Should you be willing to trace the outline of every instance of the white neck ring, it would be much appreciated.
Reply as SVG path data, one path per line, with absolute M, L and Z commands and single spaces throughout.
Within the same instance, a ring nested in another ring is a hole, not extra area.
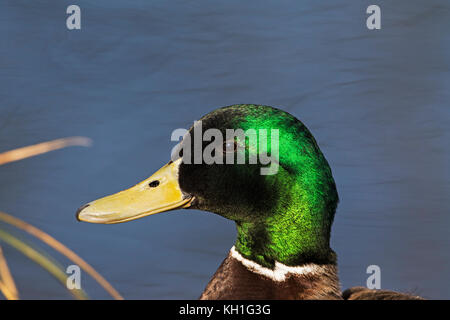
M 274 269 L 271 269 L 264 267 L 257 263 L 244 257 L 235 249 L 235 245 L 230 250 L 231 256 L 242 263 L 246 268 L 253 272 L 261 275 L 271 279 L 275 281 L 280 282 L 285 281 L 288 275 L 314 275 L 325 272 L 324 267 L 312 263 L 299 266 L 288 266 L 276 261 Z

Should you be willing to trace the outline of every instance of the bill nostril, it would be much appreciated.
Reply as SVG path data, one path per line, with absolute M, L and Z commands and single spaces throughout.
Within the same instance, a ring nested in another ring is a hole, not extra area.
M 79 217 L 79 216 L 82 211 L 83 210 L 88 207 L 90 206 L 90 204 L 86 204 L 84 205 L 77 210 L 76 215 L 76 219 L 79 221 L 81 221 Z
M 149 187 L 154 188 L 156 187 L 161 183 L 157 180 L 155 180 L 149 183 Z

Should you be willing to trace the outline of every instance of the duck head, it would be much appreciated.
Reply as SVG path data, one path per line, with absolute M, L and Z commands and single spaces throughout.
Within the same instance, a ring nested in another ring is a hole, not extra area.
M 330 231 L 338 201 L 338 196 L 331 170 L 311 133 L 302 122 L 284 111 L 267 106 L 253 105 L 235 105 L 218 109 L 206 115 L 193 125 L 173 152 L 172 160 L 150 177 L 129 189 L 89 203 L 78 210 L 77 218 L 82 221 L 107 224 L 125 222 L 153 214 L 180 208 L 202 210 L 218 214 L 235 222 L 237 227 L 237 238 L 235 248 L 241 255 L 266 267 L 272 268 L 276 261 L 292 266 L 307 262 L 328 263 L 335 258 L 329 245 Z

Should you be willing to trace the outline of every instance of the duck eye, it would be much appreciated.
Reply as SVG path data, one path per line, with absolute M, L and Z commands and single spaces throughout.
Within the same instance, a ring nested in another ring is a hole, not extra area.
M 155 180 L 149 183 L 149 187 L 154 188 L 156 187 L 161 183 L 157 180 Z
M 236 141 L 232 140 L 234 141 L 226 141 L 223 145 L 223 151 L 226 153 L 231 153 L 236 152 L 237 148 L 237 145 Z

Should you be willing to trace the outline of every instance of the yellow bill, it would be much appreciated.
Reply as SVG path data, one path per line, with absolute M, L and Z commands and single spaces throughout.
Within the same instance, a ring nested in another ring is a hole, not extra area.
M 181 190 L 178 181 L 178 170 L 181 158 L 174 162 L 170 162 L 150 177 L 131 188 L 89 203 L 79 209 L 77 213 L 77 219 L 85 222 L 109 224 L 118 223 L 134 220 L 143 217 L 154 214 L 179 208 L 184 208 L 189 207 L 193 198 L 184 194 Z

